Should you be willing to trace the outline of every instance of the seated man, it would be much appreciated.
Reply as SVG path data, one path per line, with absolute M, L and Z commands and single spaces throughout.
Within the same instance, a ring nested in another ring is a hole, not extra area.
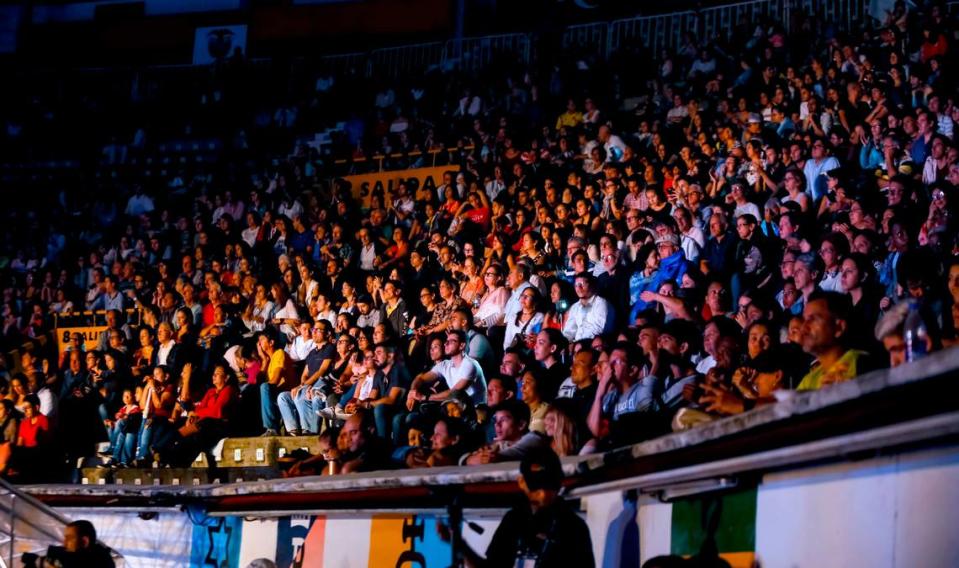
M 478 362 L 464 353 L 467 341 L 465 331 L 449 330 L 446 335 L 444 350 L 446 358 L 440 361 L 430 370 L 416 376 L 413 381 L 407 399 L 407 408 L 412 411 L 417 401 L 443 401 L 450 397 L 452 391 L 463 391 L 467 393 L 474 404 L 483 404 L 486 399 L 486 384 L 483 371 Z
M 345 422 L 341 434 L 345 440 L 346 449 L 343 453 L 334 463 L 340 465 L 339 472 L 343 473 L 366 472 L 390 468 L 390 457 L 389 444 L 382 438 L 377 436 L 372 414 L 364 411 L 358 411 Z
M 372 388 L 367 399 L 353 406 L 355 412 L 361 409 L 372 409 L 377 434 L 383 439 L 392 440 L 398 445 L 403 435 L 401 424 L 405 415 L 403 411 L 403 395 L 411 389 L 409 373 L 405 364 L 398 356 L 397 346 L 390 343 L 378 345 L 374 348 L 374 361 L 377 371 L 373 379 Z
M 482 567 L 523 566 L 553 567 L 566 566 L 581 568 L 592 568 L 595 564 L 588 526 L 560 496 L 563 474 L 560 459 L 551 449 L 529 452 L 520 463 L 519 486 L 528 500 L 507 512 L 488 545 L 484 559 L 468 544 L 464 545 L 463 552 L 469 566 Z M 441 525 L 441 538 L 448 540 L 448 531 Z
M 632 442 L 647 437 L 651 433 L 644 431 L 642 423 L 646 417 L 652 417 L 656 408 L 655 392 L 659 379 L 653 375 L 643 376 L 643 368 L 645 359 L 635 344 L 621 342 L 612 347 L 607 364 L 601 364 L 598 372 L 599 382 L 593 404 L 588 417 L 589 430 L 601 445 L 618 445 Z
M 277 403 L 285 428 L 290 435 L 299 435 L 304 433 L 315 434 L 319 432 L 317 410 L 323 407 L 326 394 L 332 391 L 332 386 L 324 383 L 324 379 L 331 369 L 336 356 L 335 346 L 330 341 L 332 326 L 326 320 L 318 320 L 311 328 L 312 337 L 310 341 L 312 349 L 305 357 L 305 363 L 300 379 L 300 384 L 287 392 L 281 392 L 277 398 Z
M 506 400 L 516 399 L 518 394 L 518 386 L 516 380 L 508 376 L 495 376 L 488 380 L 487 389 L 487 402 L 476 407 L 477 426 L 483 437 L 482 443 L 491 443 L 495 438 L 495 430 L 493 418 L 493 410 Z
M 610 327 L 612 320 L 608 302 L 596 294 L 596 278 L 588 273 L 581 273 L 576 275 L 574 283 L 575 292 L 579 300 L 570 307 L 569 314 L 562 331 L 564 336 L 571 342 L 592 338 L 602 334 Z
M 545 448 L 549 446 L 550 441 L 544 434 L 529 431 L 530 413 L 529 407 L 521 401 L 510 399 L 505 401 L 493 409 L 493 420 L 495 431 L 495 437 L 493 442 L 461 458 L 461 464 L 473 465 L 520 460 L 528 453 L 538 448 Z
M 813 368 L 805 375 L 796 390 L 817 390 L 825 386 L 853 379 L 858 375 L 874 368 L 866 352 L 847 348 L 846 341 L 852 306 L 848 295 L 835 292 L 815 291 L 809 298 L 803 310 L 802 346 L 804 351 L 815 357 Z
M 257 340 L 257 351 L 259 356 L 261 369 L 266 369 L 266 381 L 260 384 L 261 417 L 264 429 L 263 436 L 274 436 L 278 434 L 280 423 L 279 408 L 276 402 L 279 394 L 292 388 L 294 380 L 294 371 L 292 363 L 286 352 L 279 348 L 277 332 L 269 328 L 259 333 Z

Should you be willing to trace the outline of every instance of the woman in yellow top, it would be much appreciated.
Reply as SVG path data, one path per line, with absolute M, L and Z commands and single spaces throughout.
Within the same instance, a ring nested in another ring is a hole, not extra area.
M 523 402 L 530 408 L 530 419 L 529 430 L 545 434 L 546 430 L 545 419 L 550 407 L 550 406 L 545 400 L 546 382 L 535 373 L 531 371 L 526 371 L 523 376 L 521 390 Z

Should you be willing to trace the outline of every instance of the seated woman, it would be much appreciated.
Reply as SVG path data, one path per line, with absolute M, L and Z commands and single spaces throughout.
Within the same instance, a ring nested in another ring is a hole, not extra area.
M 342 420 L 355 413 L 357 408 L 364 407 L 366 402 L 374 400 L 373 381 L 376 374 L 374 352 L 370 349 L 363 353 L 362 358 L 357 357 L 357 363 L 350 367 L 350 376 L 347 389 L 343 391 L 344 397 L 339 399 L 334 406 L 329 406 L 319 411 L 320 416 L 329 420 Z
M 523 375 L 521 388 L 522 398 L 523 402 L 529 407 L 530 412 L 529 431 L 546 434 L 545 418 L 551 405 L 547 402 L 548 392 L 548 381 L 539 373 L 532 370 L 527 370 Z
M 570 399 L 557 399 L 548 409 L 544 418 L 545 432 L 550 439 L 551 448 L 561 457 L 579 454 L 582 428 L 577 425 L 576 408 Z
M 328 428 L 319 435 L 318 442 L 319 450 L 318 454 L 309 457 L 295 462 L 289 469 L 283 472 L 283 477 L 295 477 L 313 475 L 332 475 L 338 473 L 338 466 L 337 461 L 347 446 L 339 447 L 340 430 L 333 428 Z
M 439 467 L 456 465 L 459 461 L 460 457 L 468 451 L 464 441 L 467 437 L 467 429 L 463 421 L 459 418 L 448 416 L 440 416 L 433 426 L 432 435 L 430 439 L 430 451 L 414 451 L 407 454 L 406 465 L 411 468 Z
M 136 441 L 136 435 L 139 429 L 142 418 L 142 410 L 137 402 L 137 393 L 133 390 L 128 388 L 123 390 L 122 397 L 123 406 L 117 411 L 113 420 L 106 421 L 110 439 L 110 448 L 108 453 L 113 457 L 103 465 L 109 467 L 118 465 L 127 467 L 133 459 Z
M 145 379 L 141 397 L 138 402 L 144 413 L 145 419 L 141 421 L 136 456 L 136 464 L 142 466 L 147 464 L 148 457 L 152 456 L 155 447 L 163 447 L 170 436 L 172 427 L 171 418 L 177 399 L 174 387 L 170 382 L 168 367 L 158 364 L 153 370 L 152 374 Z
M 506 322 L 506 327 L 503 344 L 504 351 L 511 347 L 530 348 L 535 340 L 535 336 L 543 328 L 544 316 L 540 308 L 541 297 L 537 287 L 529 286 L 520 293 L 520 309 L 513 318 L 509 318 Z
M 212 377 L 212 386 L 204 395 L 200 402 L 191 408 L 184 408 L 188 413 L 186 423 L 178 429 L 171 443 L 161 450 L 161 461 L 173 465 L 188 466 L 200 452 L 209 451 L 223 438 L 227 436 L 230 417 L 238 400 L 238 390 L 234 383 L 235 379 L 230 371 L 227 363 L 220 362 L 214 365 Z M 184 407 L 190 405 L 181 403 Z
M 20 422 L 17 434 L 15 446 L 12 450 L 6 472 L 7 477 L 18 482 L 38 481 L 51 472 L 51 459 L 54 455 L 49 448 L 51 437 L 50 424 L 46 417 L 39 412 L 39 401 L 35 395 L 29 395 L 23 403 L 24 418 Z
M 11 400 L 4 399 L 0 401 L 0 474 L 5 471 L 19 432 L 20 415 L 16 410 Z

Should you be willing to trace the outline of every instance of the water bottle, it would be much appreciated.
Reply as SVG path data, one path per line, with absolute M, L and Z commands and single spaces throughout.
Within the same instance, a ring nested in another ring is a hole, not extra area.
M 903 333 L 906 347 L 906 355 L 907 361 L 914 361 L 919 359 L 927 354 L 927 343 L 928 331 L 920 313 L 920 303 L 916 300 L 912 300 L 909 304 L 908 313 L 905 320 Z

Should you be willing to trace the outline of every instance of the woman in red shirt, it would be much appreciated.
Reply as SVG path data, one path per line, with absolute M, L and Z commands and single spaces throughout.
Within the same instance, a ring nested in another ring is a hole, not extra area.
M 25 417 L 20 423 L 17 440 L 17 446 L 25 448 L 37 448 L 47 441 L 49 432 L 49 423 L 47 417 L 39 413 L 39 401 L 34 395 L 30 395 L 25 400 L 22 407 Z
M 162 463 L 183 467 L 189 466 L 200 452 L 209 451 L 223 438 L 228 435 L 229 418 L 238 402 L 238 390 L 229 367 L 224 361 L 214 365 L 212 380 L 213 386 L 206 392 L 201 400 L 189 411 L 186 423 L 179 428 L 172 441 L 159 449 Z
M 46 451 L 46 446 L 49 439 L 50 427 L 47 418 L 39 412 L 39 399 L 31 393 L 22 403 L 22 407 L 25 417 L 20 423 L 17 435 L 15 448 L 5 444 L 2 452 L 0 452 L 0 465 L 7 466 L 5 473 L 7 478 L 19 483 L 44 481 L 44 475 L 49 475 L 52 455 Z
M 484 234 L 489 232 L 491 219 L 491 209 L 489 201 L 485 193 L 478 191 L 474 191 L 469 194 L 466 201 L 457 209 L 456 217 L 460 219 L 456 224 L 460 227 L 463 221 L 468 221 L 472 223 Z M 451 228 L 451 234 L 455 234 L 458 230 L 454 232 Z

